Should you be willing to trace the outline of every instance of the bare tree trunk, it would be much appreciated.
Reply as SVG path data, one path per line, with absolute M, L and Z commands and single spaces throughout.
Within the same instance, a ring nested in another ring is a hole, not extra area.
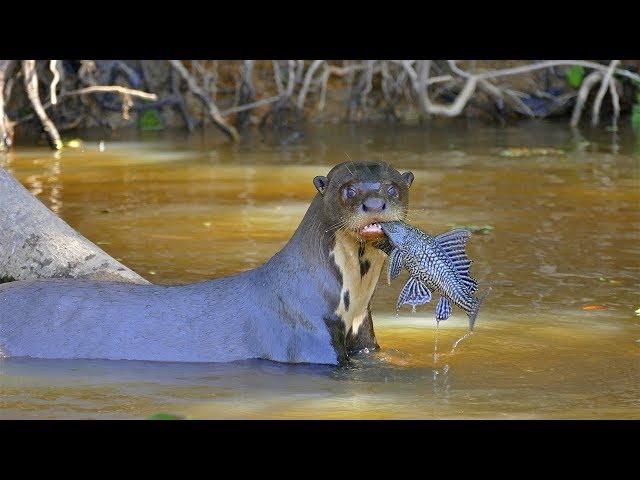
M 24 280 L 42 278 L 90 278 L 145 284 L 149 282 L 133 271 L 114 259 L 97 246 L 82 236 L 47 208 L 12 176 L 5 170 L 0 167 L 0 279 L 9 280 Z

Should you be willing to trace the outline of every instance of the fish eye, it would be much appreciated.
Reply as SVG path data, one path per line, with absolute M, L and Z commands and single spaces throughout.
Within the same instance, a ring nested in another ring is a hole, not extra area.
M 345 187 L 344 193 L 345 197 L 349 199 L 355 197 L 357 193 L 356 189 L 354 187 L 350 186 L 346 188 Z
M 398 191 L 397 187 L 394 185 L 390 185 L 387 189 L 387 191 L 388 195 L 395 198 L 396 197 L 397 197 L 399 192 Z

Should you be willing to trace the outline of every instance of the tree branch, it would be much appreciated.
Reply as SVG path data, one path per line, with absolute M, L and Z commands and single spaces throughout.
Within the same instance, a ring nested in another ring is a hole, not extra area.
M 298 109 L 301 110 L 303 109 L 306 97 L 314 74 L 319 67 L 324 64 L 324 60 L 314 60 L 313 62 L 307 71 L 304 79 L 303 84 L 298 96 L 297 105 Z
M 57 60 L 50 60 L 49 67 L 52 73 L 53 77 L 52 81 L 50 85 L 50 101 L 53 105 L 57 104 L 57 98 L 56 89 L 58 84 L 60 80 L 60 76 L 59 72 L 57 68 Z
M 170 60 L 169 62 L 173 69 L 185 80 L 190 91 L 207 107 L 209 115 L 215 125 L 227 135 L 232 141 L 239 141 L 239 135 L 236 129 L 225 120 L 219 112 L 218 108 L 209 96 L 197 85 L 195 80 L 189 73 L 180 60 Z
M 59 134 L 54 124 L 48 116 L 40 101 L 38 89 L 38 78 L 35 68 L 36 60 L 23 60 L 22 65 L 24 76 L 24 86 L 32 106 L 41 123 L 51 147 L 56 150 L 62 149 L 62 142 Z

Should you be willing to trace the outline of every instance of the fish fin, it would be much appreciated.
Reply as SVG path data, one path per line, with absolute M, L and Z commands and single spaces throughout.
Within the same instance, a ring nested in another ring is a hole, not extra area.
M 434 238 L 436 242 L 447 254 L 452 261 L 457 262 L 470 262 L 465 253 L 465 245 L 471 234 L 468 230 L 461 229 L 457 229 L 439 235 Z
M 424 283 L 411 276 L 403 288 L 399 296 L 396 308 L 399 309 L 401 305 L 406 304 L 414 306 L 427 303 L 431 300 L 432 296 L 431 292 Z
M 399 274 L 402 268 L 403 260 L 400 249 L 395 248 L 390 254 L 388 260 L 388 267 L 387 284 L 390 284 L 392 279 L 395 279 Z
M 444 297 L 440 297 L 436 309 L 436 319 L 438 322 L 446 320 L 449 318 L 452 312 L 452 308 L 450 303 L 448 299 Z
M 480 307 L 482 303 L 492 290 L 492 287 L 488 287 L 477 300 L 477 302 L 473 308 L 468 314 L 469 322 L 469 331 L 473 331 L 474 326 Z
M 435 239 L 441 248 L 445 251 L 452 262 L 456 271 L 460 277 L 460 281 L 465 287 L 468 292 L 472 294 L 476 292 L 478 287 L 477 281 L 470 276 L 469 271 L 473 261 L 468 258 L 465 251 L 465 246 L 472 233 L 468 230 L 462 229 L 456 229 L 437 236 Z
M 464 251 L 464 246 L 471 235 L 471 231 L 464 229 L 456 229 L 446 232 L 435 237 L 435 241 L 447 250 L 451 248 L 462 248 Z
M 476 292 L 478 288 L 478 284 L 476 280 L 474 279 L 467 273 L 468 274 L 461 274 L 460 277 L 460 281 L 468 292 L 472 294 Z

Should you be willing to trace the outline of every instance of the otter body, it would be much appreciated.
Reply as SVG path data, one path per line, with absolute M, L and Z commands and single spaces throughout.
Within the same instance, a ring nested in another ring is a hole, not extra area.
M 314 183 L 319 191 L 290 241 L 263 266 L 232 276 L 185 286 L 140 285 L 111 282 L 64 279 L 15 282 L 0 285 L 0 356 L 23 356 L 45 358 L 88 358 L 202 362 L 222 362 L 255 358 L 286 362 L 337 364 L 345 362 L 350 352 L 377 348 L 370 309 L 370 304 L 386 254 L 376 246 L 382 234 L 370 224 L 405 217 L 408 191 L 413 175 L 401 174 L 387 165 L 376 162 L 351 162 L 334 167 L 327 177 L 316 177 Z

